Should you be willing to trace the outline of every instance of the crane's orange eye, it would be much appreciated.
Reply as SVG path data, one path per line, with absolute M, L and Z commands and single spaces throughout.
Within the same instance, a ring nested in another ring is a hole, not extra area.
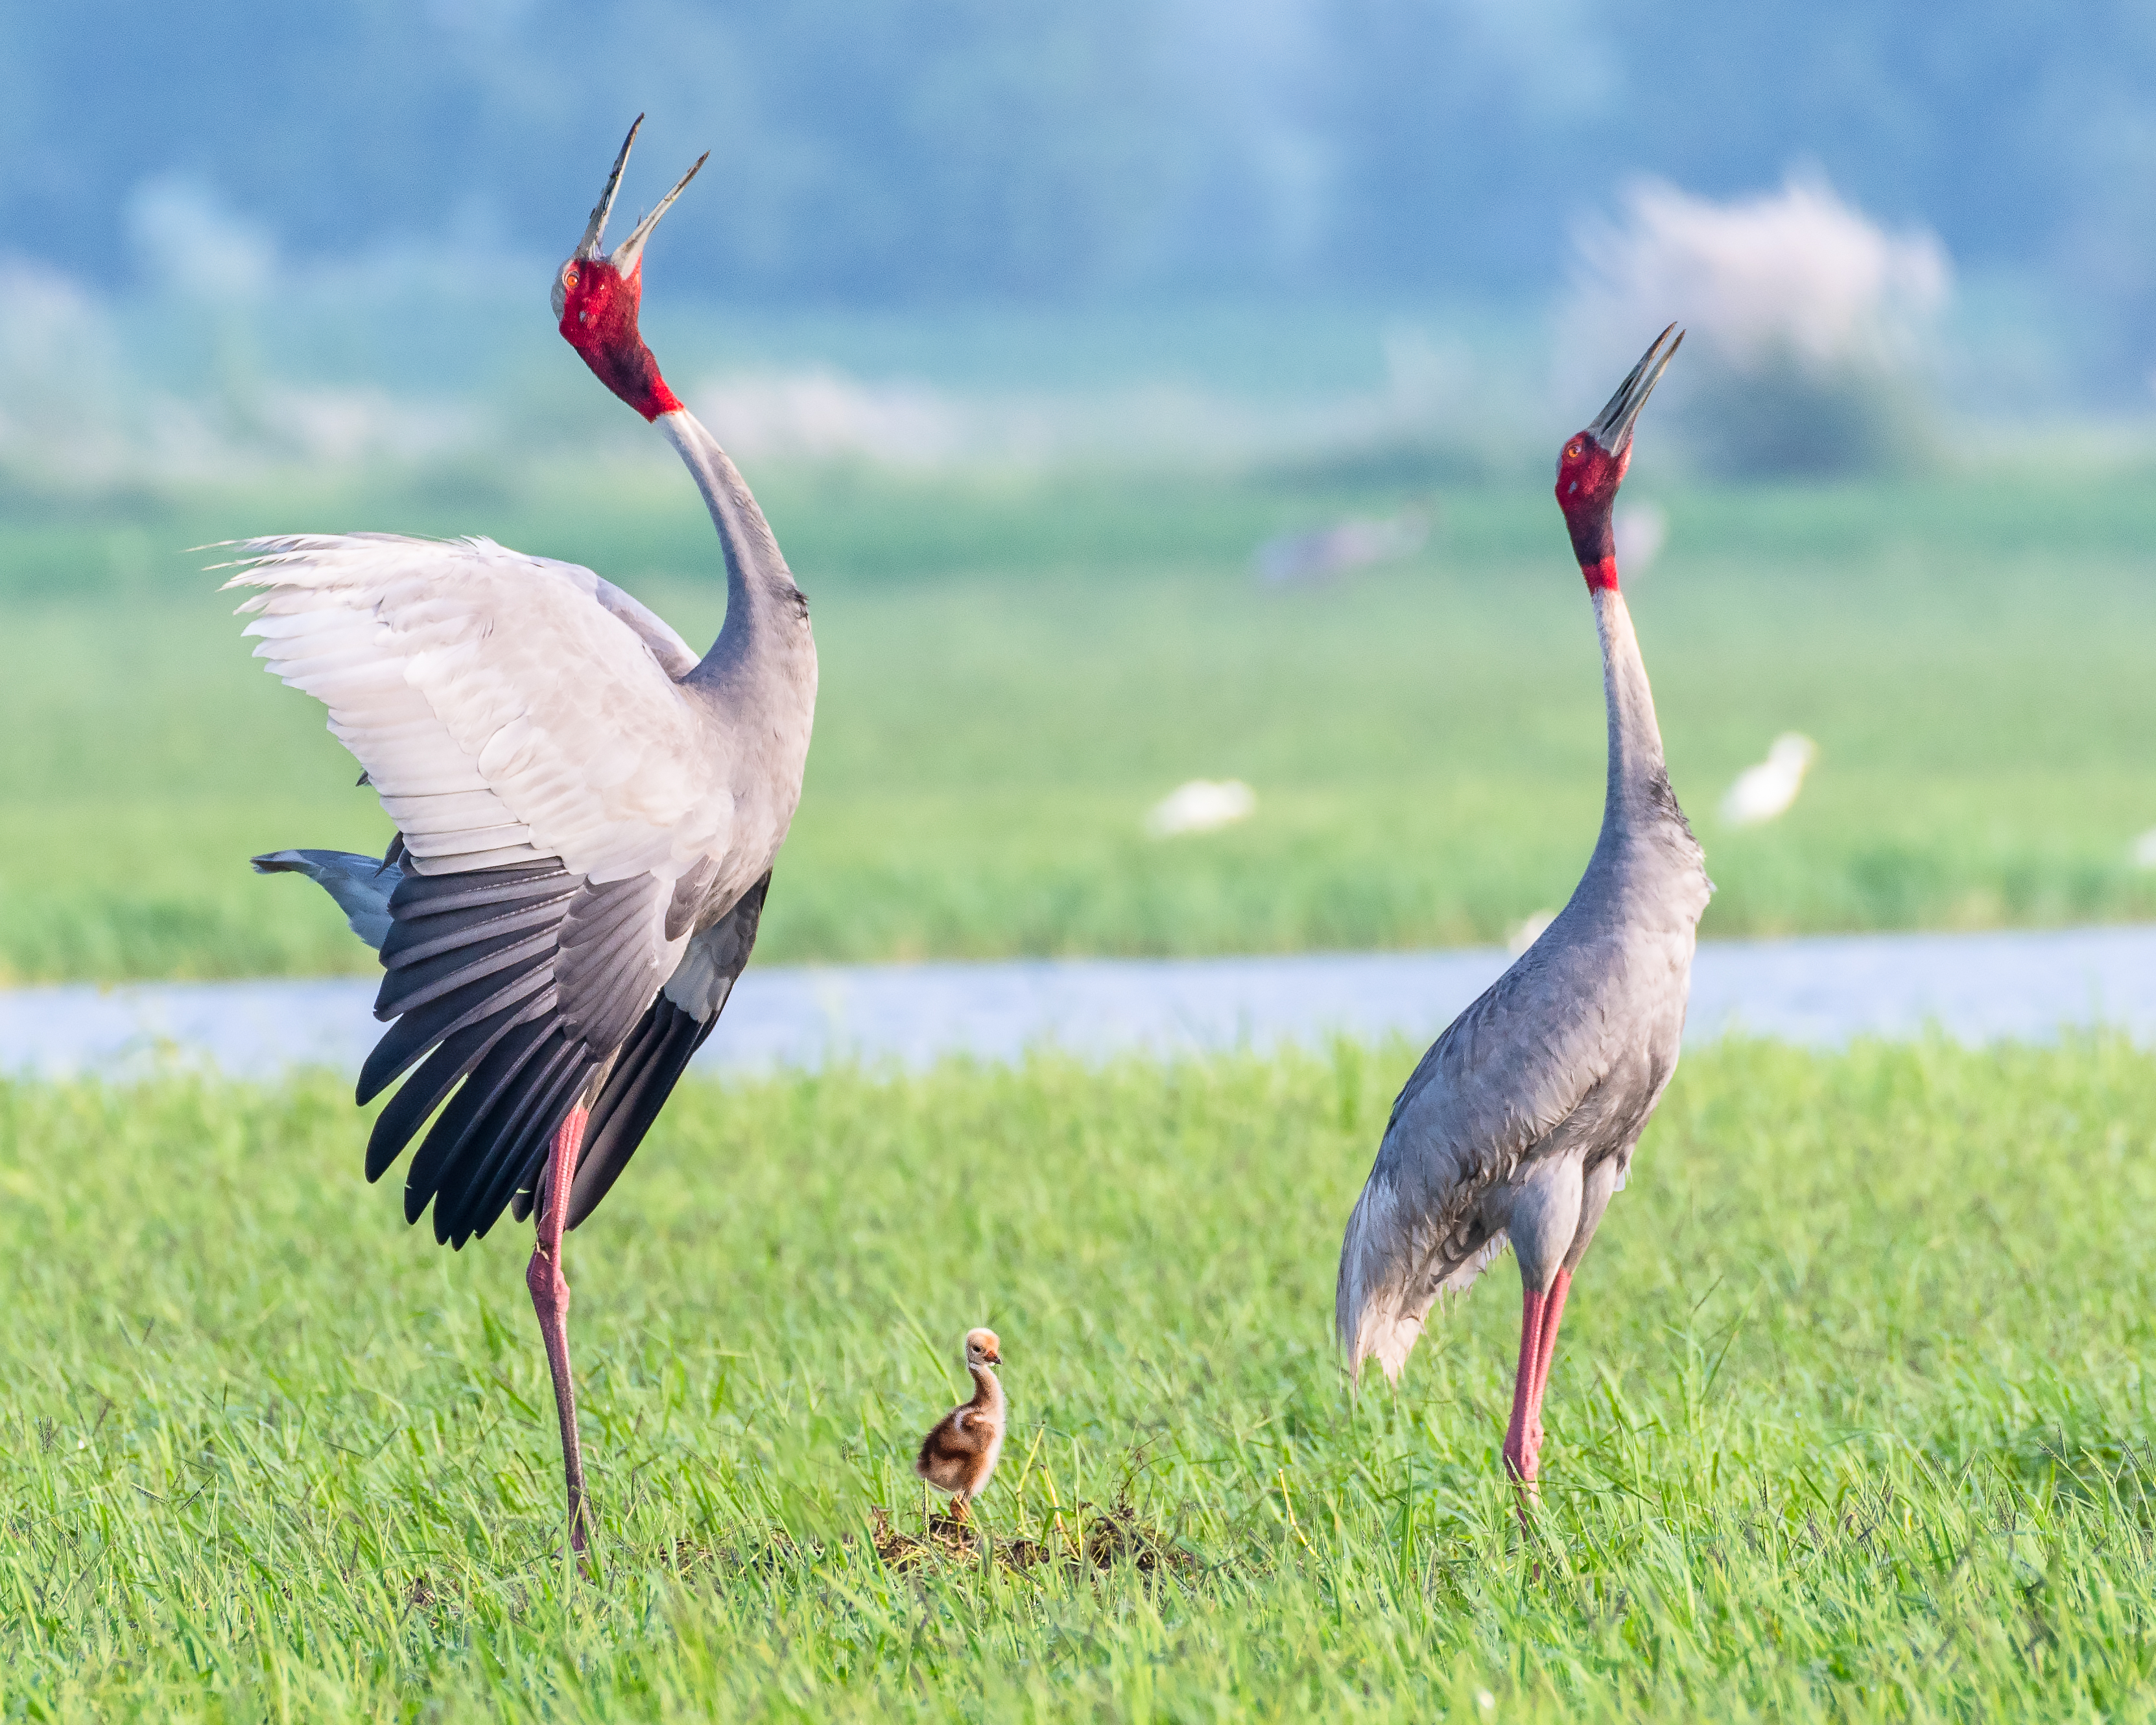
M 1584 453 L 1584 443 L 1575 439 L 1568 447 L 1566 452 L 1567 459 L 1578 459 Z
M 562 282 L 566 288 L 572 289 L 578 285 L 578 273 L 573 266 L 565 267 L 562 275 Z

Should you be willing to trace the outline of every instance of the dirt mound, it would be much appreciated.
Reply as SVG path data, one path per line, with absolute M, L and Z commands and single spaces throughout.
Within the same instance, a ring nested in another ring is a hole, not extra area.
M 1076 1572 L 1108 1571 L 1124 1563 L 1147 1575 L 1195 1574 L 1203 1565 L 1166 1532 L 1143 1522 L 1132 1506 L 1124 1502 L 1106 1511 L 1082 1503 L 1059 1513 L 1046 1540 L 995 1537 L 978 1522 L 947 1513 L 930 1512 L 919 1535 L 896 1527 L 891 1512 L 880 1505 L 870 1507 L 871 1541 L 880 1558 L 893 1568 L 903 1570 L 952 1560 L 978 1565 L 985 1551 L 998 1566 L 1014 1573 L 1055 1565 Z

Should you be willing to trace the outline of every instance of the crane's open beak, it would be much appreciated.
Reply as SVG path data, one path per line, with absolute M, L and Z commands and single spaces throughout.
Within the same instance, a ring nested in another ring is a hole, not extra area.
M 1596 420 L 1587 429 L 1604 450 L 1613 456 L 1622 456 L 1629 446 L 1638 417 L 1666 367 L 1685 336 L 1674 323 L 1665 328 L 1624 381 Z
M 600 198 L 591 213 L 587 228 L 573 255 L 580 259 L 593 259 L 603 256 L 602 244 L 605 228 L 611 213 L 630 151 L 645 116 L 639 115 L 633 124 L 617 157 Z
M 587 260 L 601 258 L 605 228 L 618 194 L 622 177 L 634 142 L 645 116 L 639 115 L 627 135 L 574 256 Z M 607 259 L 620 275 L 627 275 L 635 269 L 648 239 L 664 213 L 708 159 L 707 151 Z

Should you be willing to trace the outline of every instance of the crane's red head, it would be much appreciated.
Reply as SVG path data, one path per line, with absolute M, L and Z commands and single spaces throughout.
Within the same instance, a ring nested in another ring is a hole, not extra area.
M 1597 419 L 1568 441 L 1558 459 L 1555 495 L 1566 519 L 1579 564 L 1590 589 L 1618 588 L 1612 514 L 1614 500 L 1629 466 L 1634 428 L 1639 414 L 1684 336 L 1674 324 L 1665 329 L 1625 380 Z
M 644 117 L 639 116 L 625 141 L 578 247 L 557 274 L 552 297 L 561 333 L 606 386 L 649 421 L 682 406 L 660 375 L 657 362 L 639 331 L 642 252 L 658 221 L 709 157 L 700 159 L 610 256 L 601 252 L 603 233 L 634 141 Z

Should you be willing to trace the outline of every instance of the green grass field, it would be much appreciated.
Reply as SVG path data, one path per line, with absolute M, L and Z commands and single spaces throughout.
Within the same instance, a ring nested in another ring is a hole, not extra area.
M 399 1224 L 395 1192 L 361 1183 L 362 1122 L 330 1079 L 269 1091 L 170 1081 L 127 1091 L 29 1084 L 1 1090 L 0 1717 L 54 1720 L 873 1719 L 2143 1719 L 2156 1714 L 2156 1518 L 2147 1359 L 2156 1303 L 2156 1059 L 2107 1042 L 2042 1051 L 1865 1047 L 1833 1058 L 1727 1044 L 1683 1066 L 1579 1281 L 1551 1389 L 1545 1509 L 1523 1538 L 1496 1473 L 1517 1307 L 1509 1261 L 1431 1331 L 1399 1390 L 1350 1394 L 1327 1333 L 1337 1234 L 1410 1051 L 1342 1046 L 1329 1058 L 808 1077 L 688 1088 L 569 1259 L 603 1574 L 572 1582 L 557 1556 L 558 1477 L 543 1363 L 521 1284 L 522 1230 L 451 1255 Z M 1104 1563 L 889 1564 L 871 1540 L 872 1508 L 921 1531 L 910 1447 L 955 1391 L 957 1336 L 984 1320 L 1003 1335 L 1014 1433 L 983 1515 L 999 1541 L 1086 1542 Z
M 1603 742 L 1594 629 L 1553 506 L 1538 481 L 1441 495 L 1433 545 L 1416 561 L 1318 591 L 1262 592 L 1247 572 L 1250 548 L 1271 531 L 1396 505 L 1398 495 L 1255 480 L 1095 475 L 909 480 L 844 471 L 755 476 L 815 607 L 824 687 L 806 797 L 763 925 L 767 961 L 1359 947 L 1489 942 L 1570 891 L 1599 819 Z M 2155 480 L 1985 475 L 1827 490 L 1656 491 L 1648 451 L 1628 491 L 1667 505 L 1671 547 L 1633 591 L 1677 784 L 1722 886 L 1703 932 L 1711 937 L 1835 929 L 2071 922 L 2156 915 L 2156 875 L 2130 860 L 2133 836 L 2156 825 Z M 263 675 L 188 543 L 295 526 L 484 532 L 624 579 L 700 641 L 716 631 L 721 602 L 709 526 L 662 450 L 653 463 L 518 489 L 459 473 L 394 495 L 284 495 L 13 520 L 0 546 L 0 980 L 306 973 L 372 967 L 329 903 L 297 881 L 251 877 L 249 853 L 293 844 L 378 847 L 387 829 L 312 703 Z M 1819 740 L 1822 760 L 1794 811 L 1763 831 L 1721 831 L 1713 810 L 1730 778 L 1791 726 Z M 1258 816 L 1229 832 L 1163 844 L 1141 836 L 1143 811 L 1184 778 L 1233 775 L 1258 789 Z

